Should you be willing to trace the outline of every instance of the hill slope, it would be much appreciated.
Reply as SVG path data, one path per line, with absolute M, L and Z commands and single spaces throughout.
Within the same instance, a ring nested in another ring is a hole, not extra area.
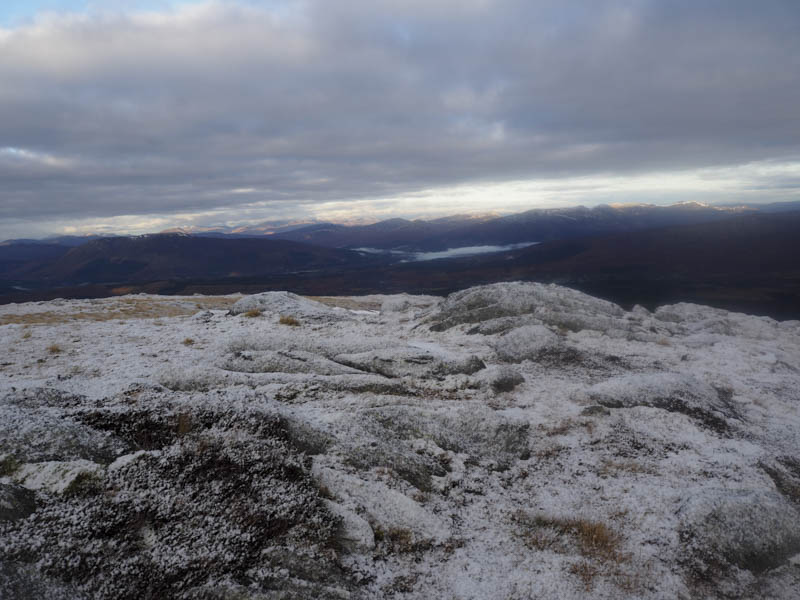
M 294 242 L 259 238 L 231 239 L 196 237 L 180 234 L 157 234 L 148 236 L 105 238 L 91 241 L 70 250 L 52 262 L 36 264 L 14 274 L 19 279 L 30 279 L 40 282 L 95 283 L 112 282 L 126 283 L 190 277 L 212 278 L 246 276 L 292 272 L 326 267 L 359 265 L 365 262 L 362 256 L 350 251 L 316 247 Z
M 43 597 L 61 599 L 205 598 L 426 599 L 546 598 L 648 600 L 680 598 L 793 600 L 800 585 L 800 322 L 781 322 L 689 304 L 631 310 L 556 285 L 505 283 L 462 290 L 445 298 L 402 295 L 313 300 L 279 292 L 246 297 L 124 297 L 0 306 L 0 343 L 7 349 L 0 370 L 0 596 L 25 600 Z

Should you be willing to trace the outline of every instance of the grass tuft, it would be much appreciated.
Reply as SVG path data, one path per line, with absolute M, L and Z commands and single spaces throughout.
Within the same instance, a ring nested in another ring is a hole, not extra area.
M 187 346 L 191 346 L 195 344 L 195 340 L 193 338 L 187 337 L 182 342 L 183 345 L 189 347 Z
M 624 558 L 620 551 L 621 537 L 603 522 L 574 517 L 552 517 L 540 515 L 532 516 L 520 510 L 514 515 L 513 520 L 521 526 L 521 534 L 526 544 L 538 550 L 559 548 L 563 537 L 568 537 L 576 542 L 581 555 L 603 561 L 622 562 Z
M 283 325 L 291 326 L 295 327 L 300 326 L 300 322 L 295 318 L 291 316 L 282 315 L 279 319 L 279 323 Z
M 14 456 L 8 455 L 0 459 L 0 477 L 11 476 L 21 468 L 21 464 Z
M 62 348 L 57 344 L 54 343 L 47 347 L 47 351 L 51 354 L 58 354 L 62 352 Z
M 245 312 L 244 316 L 249 318 L 253 318 L 262 316 L 263 312 L 259 309 L 252 309 Z
M 589 592 L 593 590 L 595 577 L 599 574 L 597 567 L 585 560 L 571 565 L 569 569 L 570 573 L 577 576 L 581 581 L 585 591 Z

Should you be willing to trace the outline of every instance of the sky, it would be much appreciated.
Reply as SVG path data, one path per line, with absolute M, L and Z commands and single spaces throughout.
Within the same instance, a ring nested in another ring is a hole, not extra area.
M 750 203 L 800 200 L 800 3 L 795 0 L 573 0 L 347 0 L 153 1 L 5 0 L 0 5 L 0 239 L 66 233 L 145 233 L 167 228 L 302 219 L 362 222 L 397 216 L 422 217 L 608 203 Z

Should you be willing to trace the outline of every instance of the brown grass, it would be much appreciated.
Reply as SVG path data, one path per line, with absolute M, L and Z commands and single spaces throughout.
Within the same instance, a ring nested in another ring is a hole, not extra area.
M 130 294 L 135 292 L 135 288 L 131 286 L 122 286 L 111 289 L 111 293 L 117 296 L 125 295 Z
M 291 316 L 282 315 L 279 319 L 279 324 L 295 327 L 300 326 L 300 322 L 295 318 Z
M 189 347 L 187 346 L 191 346 L 195 344 L 195 340 L 193 338 L 187 337 L 182 342 L 183 345 Z
M 408 553 L 429 550 L 431 546 L 430 540 L 416 540 L 414 534 L 410 529 L 397 527 L 393 527 L 385 530 L 380 525 L 372 524 L 373 532 L 376 542 L 385 544 L 384 548 L 391 553 Z
M 598 569 L 591 563 L 585 560 L 581 561 L 582 562 L 572 564 L 569 569 L 570 573 L 577 576 L 581 581 L 585 591 L 590 592 L 594 586 L 594 580 L 598 573 Z
M 574 554 L 576 549 L 580 557 L 578 561 L 569 565 L 569 573 L 577 577 L 585 591 L 590 592 L 594 587 L 596 578 L 601 577 L 630 594 L 641 592 L 649 578 L 649 564 L 633 564 L 631 554 L 621 552 L 622 537 L 603 522 L 579 517 L 557 517 L 542 515 L 532 515 L 524 511 L 519 511 L 512 516 L 512 520 L 518 527 L 517 535 L 521 536 L 526 546 L 533 549 L 542 551 L 546 550 L 562 554 Z M 614 513 L 613 518 L 624 516 L 627 511 Z
M 367 300 L 356 297 L 342 297 L 320 296 L 307 296 L 308 299 L 324 304 L 328 306 L 337 307 L 353 310 L 380 310 L 381 306 L 381 302 L 374 300 Z
M 184 436 L 189 433 L 190 433 L 193 427 L 192 420 L 190 414 L 186 413 L 179 413 L 177 420 L 177 435 L 180 437 Z
M 0 477 L 10 476 L 17 472 L 21 466 L 21 464 L 17 459 L 12 456 L 8 455 L 0 460 Z
M 604 459 L 597 469 L 598 475 L 616 477 L 621 473 L 644 474 L 649 474 L 653 475 L 657 473 L 654 468 L 640 463 L 634 460 L 616 460 Z
M 51 344 L 51 345 L 47 347 L 47 351 L 51 354 L 58 354 L 62 352 L 62 348 L 57 344 Z
M 550 549 L 557 551 L 566 551 L 561 538 L 566 537 L 577 543 L 580 554 L 585 557 L 603 561 L 621 562 L 624 558 L 620 551 L 621 537 L 602 522 L 576 517 L 553 517 L 538 515 L 532 516 L 520 510 L 512 519 L 521 526 L 521 534 L 525 543 L 531 547 L 541 550 Z
M 243 313 L 245 317 L 252 318 L 259 317 L 263 314 L 261 309 L 252 309 Z
M 565 434 L 578 427 L 583 427 L 590 435 L 594 430 L 594 423 L 590 420 L 579 420 L 571 417 L 563 420 L 559 423 L 551 427 L 547 428 L 545 426 L 545 434 L 549 437 L 560 436 Z
M 538 459 L 543 460 L 547 460 L 554 459 L 566 450 L 567 450 L 567 447 L 559 444 L 548 444 L 536 450 L 535 450 L 534 454 Z
M 68 312 L 45 311 L 22 314 L 14 314 L 0 315 L 0 325 L 13 324 L 33 325 L 42 324 L 61 324 L 72 321 L 98 321 L 163 318 L 193 315 L 199 310 L 222 309 L 228 308 L 240 298 L 223 296 L 193 297 L 174 297 L 168 296 L 153 298 L 142 298 L 133 296 L 102 299 L 89 305 L 76 306 L 74 311 Z

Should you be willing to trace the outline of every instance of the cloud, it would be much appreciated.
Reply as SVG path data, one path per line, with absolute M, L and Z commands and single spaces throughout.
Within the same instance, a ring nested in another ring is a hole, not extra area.
M 210 2 L 163 11 L 49 15 L 0 35 L 0 222 L 31 228 L 127 216 L 149 222 L 156 218 L 256 218 L 323 213 L 333 205 L 340 214 L 363 212 L 428 213 L 436 199 L 459 189 L 553 188 L 550 203 L 558 196 L 590 202 L 628 198 L 624 191 L 608 189 L 608 195 L 574 192 L 586 178 L 640 181 L 650 176 L 640 200 L 661 198 L 656 182 L 709 169 L 733 170 L 716 194 L 745 194 L 750 185 L 764 201 L 797 192 L 797 177 L 786 170 L 754 176 L 754 165 L 800 164 L 800 37 L 800 6 L 795 2 L 611 0 L 600 2 L 442 0 L 430 1 L 307 0 L 303 2 Z M 709 180 L 680 193 L 708 193 Z M 497 209 L 498 198 L 483 198 L 484 208 Z

